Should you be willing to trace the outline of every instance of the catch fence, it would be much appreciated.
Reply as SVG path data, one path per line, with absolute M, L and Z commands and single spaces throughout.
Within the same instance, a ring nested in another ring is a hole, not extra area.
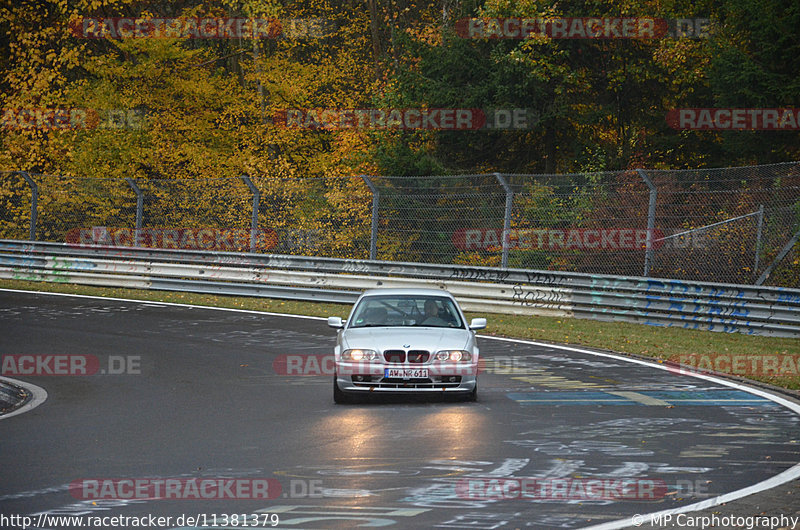
M 281 179 L 251 176 L 180 179 L 134 177 L 122 179 L 45 175 L 15 171 L 0 172 L 0 238 L 97 245 L 259 252 L 263 253 L 604 274 L 743 284 L 800 287 L 800 162 L 703 170 L 637 170 L 553 175 L 507 174 L 325 177 Z

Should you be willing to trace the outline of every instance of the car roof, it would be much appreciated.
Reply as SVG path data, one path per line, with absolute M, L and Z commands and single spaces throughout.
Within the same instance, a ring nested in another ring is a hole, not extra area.
M 361 296 L 386 295 L 403 295 L 426 296 L 444 296 L 453 298 L 453 295 L 447 291 L 442 289 L 426 288 L 378 288 L 366 290 Z

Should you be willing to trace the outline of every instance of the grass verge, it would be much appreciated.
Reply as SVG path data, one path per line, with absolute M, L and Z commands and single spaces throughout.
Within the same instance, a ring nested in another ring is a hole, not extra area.
M 800 339 L 779 338 L 672 328 L 664 328 L 637 324 L 534 316 L 468 314 L 469 319 L 475 316 L 487 316 L 489 324 L 484 334 L 584 346 L 664 360 L 677 360 L 682 356 L 699 355 L 700 368 L 704 368 L 703 360 L 736 359 L 744 360 L 745 365 L 732 365 L 730 370 L 720 370 L 753 380 L 792 390 L 800 390 L 800 366 L 795 365 L 800 359 Z M 47 283 L 13 280 L 0 280 L 0 288 L 42 291 L 232 308 L 316 316 L 346 316 L 350 306 L 339 304 L 303 302 L 272 299 L 130 289 L 96 287 L 71 284 Z M 777 363 L 774 370 L 766 369 L 767 365 L 757 361 L 755 356 Z M 763 367 L 753 374 L 752 364 Z

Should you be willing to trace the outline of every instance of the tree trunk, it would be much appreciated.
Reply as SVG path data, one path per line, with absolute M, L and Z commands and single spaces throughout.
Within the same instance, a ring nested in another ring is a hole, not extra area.
M 370 23 L 372 42 L 374 65 L 375 80 L 380 79 L 381 75 L 380 63 L 381 49 L 379 33 L 378 13 L 376 4 L 377 0 L 367 0 L 370 13 Z

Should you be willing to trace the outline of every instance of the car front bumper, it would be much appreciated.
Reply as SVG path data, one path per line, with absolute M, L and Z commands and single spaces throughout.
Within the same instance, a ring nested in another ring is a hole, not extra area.
M 395 393 L 418 392 L 471 392 L 477 387 L 477 363 L 433 364 L 425 364 L 351 363 L 339 361 L 336 365 L 336 374 L 335 379 L 339 389 L 346 392 L 391 392 Z M 385 368 L 428 369 L 427 377 L 406 378 L 396 377 L 386 377 Z

